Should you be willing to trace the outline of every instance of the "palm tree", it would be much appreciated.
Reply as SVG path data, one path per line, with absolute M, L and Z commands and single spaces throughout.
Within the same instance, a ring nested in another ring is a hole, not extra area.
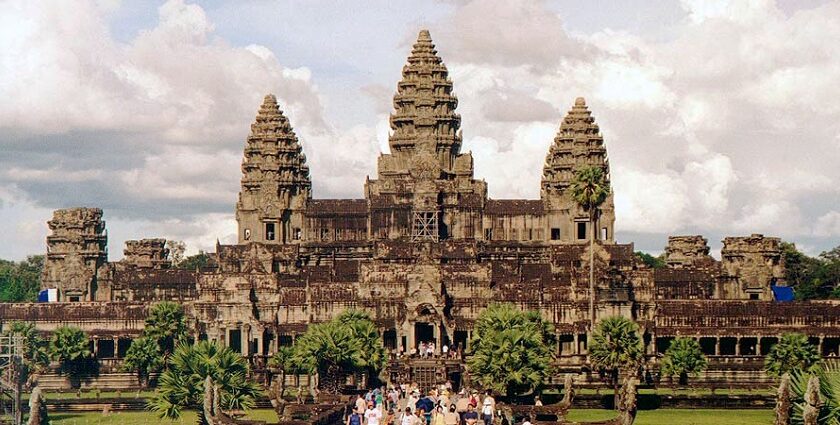
M 679 385 L 687 385 L 688 375 L 695 376 L 707 368 L 708 363 L 699 344 L 695 339 L 682 337 L 672 340 L 666 352 L 662 361 L 661 371 L 666 376 L 679 376 Z
M 475 325 L 467 357 L 467 363 L 471 378 L 482 387 L 510 396 L 515 394 L 537 390 L 553 373 L 555 334 L 551 325 L 543 321 L 537 312 L 531 311 L 524 312 L 509 304 L 493 304 L 480 314 Z
M 619 316 L 604 318 L 598 325 L 590 340 L 589 347 L 589 356 L 594 366 L 603 369 L 609 373 L 614 386 L 616 405 L 618 405 L 618 391 L 619 379 L 622 374 L 629 374 L 635 371 L 639 366 L 643 356 L 643 345 L 638 330 L 638 326 L 632 320 Z
M 157 341 L 165 357 L 171 354 L 179 343 L 185 342 L 188 334 L 184 311 L 181 305 L 173 302 L 166 301 L 157 304 L 152 307 L 146 320 L 143 335 Z
M 301 369 L 306 371 L 311 375 L 318 373 L 318 389 L 333 394 L 338 394 L 347 375 L 361 366 L 361 360 L 362 341 L 355 336 L 352 329 L 339 321 L 335 320 L 325 323 L 310 325 L 305 333 L 296 339 L 292 359 L 292 363 Z
M 163 358 L 157 341 L 151 338 L 144 336 L 134 340 L 128 349 L 124 360 L 123 369 L 128 371 L 136 372 L 141 386 L 148 387 L 149 375 L 160 368 L 163 364 Z
M 90 342 L 88 337 L 80 328 L 69 326 L 63 326 L 56 329 L 51 338 L 49 349 L 52 359 L 60 362 L 62 371 L 68 374 L 72 379 L 76 379 L 80 374 L 86 370 L 87 362 L 91 359 Z M 76 386 L 79 382 L 73 382 Z
M 387 362 L 387 353 L 375 324 L 367 313 L 357 310 L 348 310 L 339 315 L 336 320 L 350 328 L 354 336 L 360 340 L 360 349 L 356 362 L 358 366 L 364 369 L 365 377 L 368 381 L 373 378 L 378 376 L 378 372 L 384 368 Z
M 224 409 L 249 409 L 255 405 L 255 400 L 262 394 L 259 386 L 249 378 L 249 365 L 243 357 L 229 348 L 220 346 L 212 342 L 202 341 L 194 345 L 181 344 L 174 351 L 169 369 L 163 372 L 159 378 L 157 390 L 148 403 L 150 409 L 159 413 L 161 418 L 178 419 L 185 408 L 194 408 L 199 410 L 199 419 L 201 424 L 207 423 L 200 408 L 203 402 L 205 378 L 210 376 L 215 384 L 219 386 L 220 394 L 220 406 Z
M 595 318 L 594 259 L 594 241 L 597 230 L 595 226 L 598 210 L 610 194 L 610 188 L 602 167 L 591 166 L 582 168 L 577 170 L 569 188 L 571 198 L 589 214 L 589 224 L 590 230 L 589 234 L 590 244 L 589 250 L 590 256 L 589 290 L 590 298 L 589 308 L 590 328 L 594 330 Z
M 782 335 L 778 343 L 775 344 L 765 358 L 765 369 L 769 375 L 778 377 L 784 374 L 800 370 L 806 371 L 813 366 L 819 363 L 820 357 L 817 351 L 817 347 L 809 343 L 807 336 L 799 333 L 788 333 Z

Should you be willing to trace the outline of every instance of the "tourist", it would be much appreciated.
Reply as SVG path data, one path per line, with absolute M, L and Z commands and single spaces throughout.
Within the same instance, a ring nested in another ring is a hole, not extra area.
M 485 425 L 492 425 L 495 411 L 495 401 L 490 390 L 487 390 L 485 398 L 483 399 L 482 406 L 481 415 Z
M 431 425 L 431 416 L 434 410 L 435 402 L 430 398 L 421 396 L 416 405 L 418 411 L 423 411 L 423 416 L 418 412 L 418 417 L 425 420 L 426 425 Z
M 384 399 L 385 387 L 381 387 L 375 395 L 375 402 L 376 406 L 380 409 L 384 409 Z
M 531 421 L 531 417 L 529 416 L 525 418 L 522 424 L 523 425 L 532 425 Z
M 427 352 L 426 349 L 426 344 L 425 342 L 421 342 L 419 348 L 419 354 L 421 358 L 424 358 L 425 357 Z
M 437 406 L 434 411 L 433 416 L 432 414 L 431 424 L 434 425 L 446 425 L 445 421 L 445 417 L 444 408 L 441 406 Z
M 417 417 L 412 413 L 412 408 L 408 407 L 406 407 L 404 413 L 400 422 L 400 425 L 417 425 L 418 423 Z
M 535 401 L 534 405 L 537 406 L 543 406 L 543 402 L 541 400 L 539 395 L 538 395 L 536 396 L 535 397 Z
M 363 415 L 364 409 L 356 408 L 347 418 L 345 425 L 363 425 Z
M 413 411 L 416 410 L 416 404 L 418 400 L 418 394 L 415 389 L 415 391 L 410 392 L 407 398 L 406 405 L 408 407 Z
M 441 349 L 442 351 L 442 357 L 446 358 L 448 356 L 449 348 L 447 344 L 444 344 Z
M 417 410 L 417 420 L 414 424 L 421 425 L 430 425 L 428 419 L 426 419 L 428 415 L 426 413 L 425 409 L 421 408 L 423 407 L 418 407 Z
M 468 411 L 468 407 L 470 403 L 470 398 L 465 389 L 460 389 L 462 390 L 458 393 L 458 397 L 455 404 L 456 409 L 456 413 L 458 413 L 460 419 L 460 423 L 464 423 L 464 414 Z
M 371 401 L 372 402 L 368 402 L 367 410 L 365 412 L 364 416 L 366 421 L 366 425 L 379 425 L 383 415 L 381 409 L 377 407 L 375 403 Z
M 468 404 L 468 409 L 463 416 L 463 420 L 465 425 L 476 425 L 478 419 L 478 415 L 476 411 L 475 412 L 476 405 L 472 403 Z
M 458 425 L 460 422 L 460 417 L 456 410 L 456 404 L 451 404 L 445 414 L 445 419 L 444 421 L 445 425 Z
M 355 410 L 360 413 L 363 413 L 366 409 L 367 404 L 365 400 L 363 395 L 360 393 L 357 397 L 355 404 Z
M 433 342 L 429 342 L 426 348 L 428 357 L 434 357 L 435 353 L 435 343 Z
M 383 419 L 381 423 L 384 425 L 397 425 L 394 423 L 395 417 L 395 412 L 393 408 L 387 410 L 383 416 Z

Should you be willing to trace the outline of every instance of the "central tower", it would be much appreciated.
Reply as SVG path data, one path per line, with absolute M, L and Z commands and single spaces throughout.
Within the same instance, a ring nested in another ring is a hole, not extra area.
M 373 239 L 394 239 L 407 238 L 414 241 L 436 241 L 449 238 L 474 238 L 475 229 L 480 229 L 480 212 L 486 200 L 486 183 L 473 179 L 473 161 L 470 153 L 460 154 L 462 138 L 460 131 L 460 116 L 455 112 L 458 102 L 446 67 L 437 52 L 428 31 L 421 30 L 403 71 L 394 100 L 394 112 L 390 117 L 391 133 L 389 137 L 390 153 L 382 154 L 378 161 L 378 179 L 366 181 L 365 193 L 370 205 L 370 232 Z

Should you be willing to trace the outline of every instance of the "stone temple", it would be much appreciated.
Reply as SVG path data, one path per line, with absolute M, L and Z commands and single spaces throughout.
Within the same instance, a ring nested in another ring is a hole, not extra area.
M 650 269 L 634 255 L 634 245 L 615 243 L 613 228 L 615 217 L 612 195 L 606 200 L 596 223 L 566 193 L 575 170 L 582 166 L 599 166 L 609 175 L 606 145 L 584 98 L 577 98 L 561 123 L 545 159 L 539 199 L 501 200 L 488 198 L 486 182 L 475 179 L 471 153 L 461 151 L 462 139 L 452 80 L 427 31 L 421 31 L 404 68 L 392 102 L 390 152 L 379 156 L 377 177 L 365 180 L 363 199 L 315 199 L 303 147 L 273 94 L 264 97 L 243 149 L 241 188 L 235 207 L 239 243 L 217 246 L 209 266 L 198 270 L 171 269 L 164 238 L 127 241 L 122 261 L 108 262 L 106 226 L 100 208 L 58 209 L 50 222 L 43 287 L 58 289 L 59 303 L 0 305 L 0 320 L 33 320 L 44 333 L 68 323 L 88 331 L 104 376 L 117 369 L 133 337 L 139 334 L 149 305 L 169 299 L 184 304 L 195 336 L 229 345 L 259 365 L 281 345 L 288 345 L 312 323 L 326 321 L 350 308 L 368 311 L 378 324 L 386 346 L 397 353 L 413 348 L 422 340 L 466 348 L 476 316 L 492 302 L 506 302 L 537 311 L 556 326 L 560 371 L 586 371 L 590 296 L 595 298 L 596 318 L 621 315 L 634 319 L 642 328 L 649 367 L 675 336 L 695 336 L 710 359 L 710 368 L 700 380 L 763 383 L 762 357 L 783 332 L 805 332 L 827 357 L 840 350 L 840 306 L 832 302 L 776 302 L 771 287 L 785 285 L 779 238 L 757 235 L 724 238 L 720 262 L 710 256 L 707 240 L 700 236 L 672 236 L 665 247 L 667 267 Z M 460 361 L 392 361 L 389 373 L 423 382 L 461 378 L 464 368 Z M 589 236 L 594 233 L 595 292 L 589 292 Z

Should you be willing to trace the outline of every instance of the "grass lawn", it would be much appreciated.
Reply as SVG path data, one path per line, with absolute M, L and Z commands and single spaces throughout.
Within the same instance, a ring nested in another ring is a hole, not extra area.
M 172 421 L 164 419 L 159 419 L 156 413 L 150 412 L 117 412 L 104 416 L 98 412 L 70 413 L 68 412 L 50 413 L 51 424 L 56 425 L 145 425 L 149 424 L 166 425 L 174 424 L 193 425 L 197 424 L 197 415 L 195 411 L 185 411 L 180 419 L 176 421 Z M 273 410 L 269 409 L 256 409 L 248 411 L 247 419 L 266 421 L 270 423 L 277 423 L 277 417 Z
M 640 411 L 634 424 L 639 425 L 767 425 L 772 424 L 774 416 L 772 410 L 746 410 L 704 409 L 658 409 L 660 410 Z M 584 421 L 607 420 L 615 417 L 616 413 L 608 410 L 590 409 L 572 409 L 566 419 L 573 421 Z
M 650 411 L 640 411 L 634 424 L 641 425 L 766 425 L 773 423 L 773 412 L 769 410 L 663 409 Z M 119 412 L 104 416 L 100 413 L 95 412 L 87 413 L 54 413 L 50 415 L 52 425 L 140 425 L 151 424 L 166 425 L 173 424 L 194 425 L 197 421 L 196 412 L 187 410 L 179 421 L 160 420 L 153 412 Z M 573 421 L 585 421 L 606 420 L 615 417 L 616 413 L 608 410 L 584 409 L 572 409 L 567 419 Z M 255 420 L 261 420 L 271 423 L 277 422 L 273 410 L 267 409 L 250 410 L 247 418 Z

